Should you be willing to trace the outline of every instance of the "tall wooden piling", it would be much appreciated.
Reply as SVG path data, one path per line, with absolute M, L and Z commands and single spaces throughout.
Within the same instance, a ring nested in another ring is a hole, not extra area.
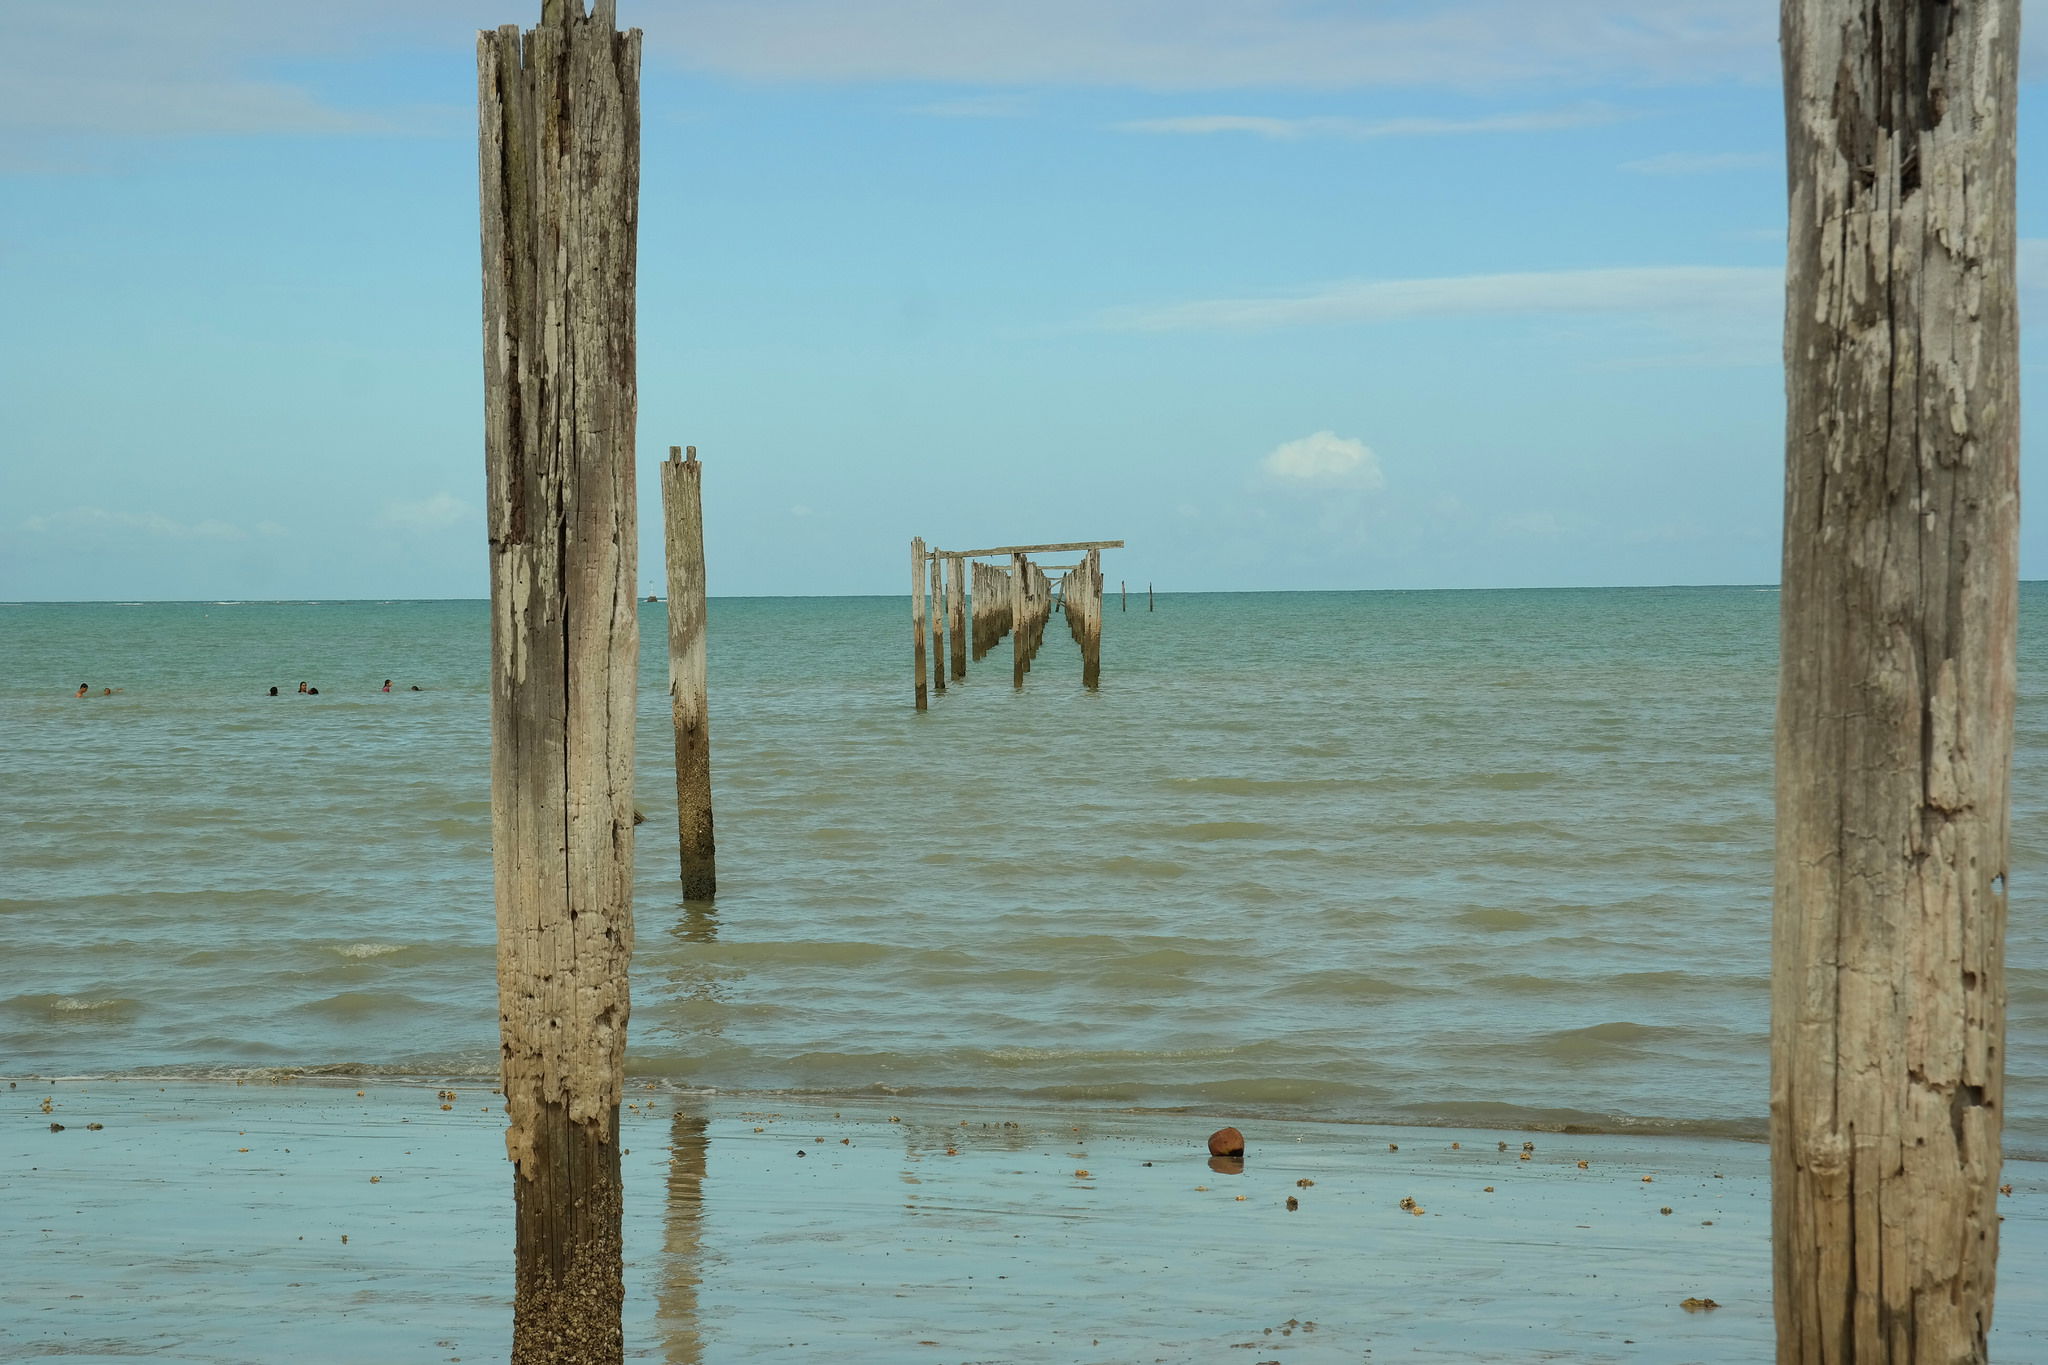
M 614 0 L 599 0 L 587 19 L 580 0 L 545 0 L 539 26 L 479 34 L 478 72 L 487 510 L 492 607 L 492 819 L 502 1071 L 515 1199 L 514 1365 L 620 1362 L 623 1354 L 618 1127 L 631 946 L 633 725 L 638 650 L 635 480 L 635 251 L 637 214 L 640 32 L 616 32 Z
M 1081 649 L 1083 656 L 1083 683 L 1086 688 L 1097 688 L 1100 677 L 1100 649 L 1102 618 L 1102 581 L 1100 571 L 1100 551 L 1090 549 L 1076 572 L 1082 591 Z
M 1153 586 L 1148 582 L 1147 591 L 1147 609 L 1149 613 L 1153 610 Z
M 1127 582 L 1120 580 L 1120 593 L 1121 611 L 1128 612 L 1128 593 Z
M 925 624 L 926 609 L 925 592 L 925 545 L 921 537 L 913 537 L 911 544 L 911 587 L 914 648 L 914 676 L 915 708 L 920 711 L 927 709 L 927 670 Z
M 1028 565 L 1024 553 L 1013 553 L 1011 557 L 1011 624 L 1013 651 L 1013 687 L 1021 690 L 1028 663 L 1025 642 L 1025 626 L 1028 609 Z
M 708 723 L 706 640 L 707 611 L 701 512 L 701 465 L 692 446 L 684 459 L 682 449 L 674 446 L 661 469 L 667 567 L 670 683 L 675 754 L 681 889 L 685 900 L 710 900 L 716 889 L 714 829 Z
M 945 614 L 943 607 L 943 567 L 940 555 L 935 552 L 928 556 L 930 596 L 931 677 L 934 690 L 944 692 L 947 688 L 947 670 L 944 634 Z
M 965 619 L 963 560 L 956 555 L 948 560 L 947 599 L 947 616 L 950 641 L 950 666 L 954 679 L 965 679 L 967 667 L 967 643 L 964 635 Z
M 1787 0 L 1783 10 L 1790 216 L 1786 345 L 1787 461 L 1777 748 L 1772 1100 L 1774 1291 L 1780 1363 L 1985 1362 L 1998 1246 L 2008 806 L 2015 682 L 2018 413 L 2014 203 L 2018 0 Z

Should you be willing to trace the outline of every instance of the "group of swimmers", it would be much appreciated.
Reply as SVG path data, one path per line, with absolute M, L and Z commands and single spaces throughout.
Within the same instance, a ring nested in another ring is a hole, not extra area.
M 297 688 L 297 694 L 306 695 L 319 695 L 320 689 L 311 686 L 303 680 Z M 381 692 L 390 694 L 394 689 L 392 680 L 387 679 L 382 683 Z M 268 689 L 268 696 L 275 697 L 280 695 L 279 689 L 275 685 Z M 423 691 L 418 685 L 411 685 L 408 690 L 413 691 Z
M 85 698 L 95 695 L 90 689 L 88 684 L 82 682 L 74 694 L 74 698 Z M 97 695 L 102 696 L 111 696 L 126 690 L 103 687 Z

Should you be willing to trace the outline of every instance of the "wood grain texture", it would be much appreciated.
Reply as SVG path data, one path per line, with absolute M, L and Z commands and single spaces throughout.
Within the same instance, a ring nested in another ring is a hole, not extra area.
M 671 447 L 670 458 L 660 466 L 663 504 L 668 594 L 668 639 L 675 754 L 680 877 L 685 900 L 710 900 L 716 892 L 715 839 L 708 726 L 707 609 L 702 517 L 702 467 L 694 448 Z
M 1787 472 L 1777 751 L 1772 1103 L 1774 1268 L 1779 1360 L 1802 1363 L 1983 1362 L 1993 1305 L 2003 1084 L 2005 884 L 2015 668 L 2018 404 L 2013 211 L 2018 0 L 1787 0 L 1782 11 L 1788 133 Z
M 632 944 L 632 754 L 637 653 L 634 303 L 637 214 L 640 33 L 617 33 L 611 0 L 585 18 L 580 0 L 547 0 L 540 25 L 524 35 L 511 26 L 478 35 L 479 135 L 487 499 L 492 605 L 492 790 L 502 1068 L 518 1222 L 513 1358 L 520 1365 L 621 1359 L 617 1121 L 629 1004 L 627 970 Z

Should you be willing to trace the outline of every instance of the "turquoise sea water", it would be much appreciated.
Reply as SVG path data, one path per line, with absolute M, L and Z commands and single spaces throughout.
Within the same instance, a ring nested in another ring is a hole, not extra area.
M 1155 613 L 1107 606 L 1102 689 L 1081 690 L 1078 655 L 1056 617 L 1024 690 L 1011 689 L 1007 642 L 922 715 L 912 712 L 903 599 L 719 599 L 711 605 L 711 685 L 721 893 L 714 911 L 677 897 L 663 606 L 643 607 L 638 919 L 628 1071 L 646 1079 L 740 1091 L 948 1095 L 1510 1127 L 1562 1123 L 1756 1135 L 1765 1125 L 1775 590 L 1722 589 L 1166 595 Z M 497 1057 L 488 788 L 487 612 L 483 602 L 0 605 L 6 782 L 0 788 L 0 1071 L 15 1075 L 354 1071 L 485 1078 Z M 2010 1150 L 2048 1155 L 2048 931 L 2038 890 L 2048 855 L 2048 585 L 2024 588 L 2010 968 Z M 75 701 L 78 682 L 121 694 Z

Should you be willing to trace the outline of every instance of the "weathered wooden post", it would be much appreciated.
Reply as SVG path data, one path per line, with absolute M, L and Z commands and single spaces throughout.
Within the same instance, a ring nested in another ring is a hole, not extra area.
M 1148 582 L 1147 591 L 1147 609 L 1149 613 L 1153 610 L 1153 586 Z
M 954 679 L 965 679 L 967 667 L 967 643 L 965 637 L 964 571 L 961 558 L 956 555 L 948 560 L 947 603 L 948 628 L 950 637 L 950 668 Z
M 914 674 L 915 708 L 921 711 L 927 709 L 927 675 L 925 629 L 925 616 L 926 612 L 924 578 L 925 549 L 922 537 L 913 537 L 911 544 L 911 587 L 914 648 Z
M 515 1194 L 516 1272 L 511 1360 L 517 1365 L 620 1361 L 623 1353 L 618 1127 L 631 946 L 633 725 L 637 669 L 635 442 L 635 300 L 640 32 L 617 33 L 613 0 L 599 0 L 587 19 L 580 0 L 545 0 L 539 25 L 522 36 L 516 25 L 478 34 L 478 64 L 487 506 L 492 602 L 492 807 L 502 1071 Z
M 1781 1363 L 1984 1362 L 1998 1243 L 2009 770 L 2015 684 L 2018 401 L 2013 152 L 2019 0 L 1787 0 L 1783 9 L 1790 201 L 1786 351 L 1787 463 L 1777 756 L 1777 839 L 1773 979 L 1772 1145 L 1775 1307 Z
M 1121 611 L 1128 612 L 1128 595 L 1127 582 L 1120 579 L 1120 593 Z
M 1024 553 L 1012 553 L 1011 588 L 1011 624 L 1013 648 L 1013 688 L 1022 689 L 1027 663 L 1025 640 L 1025 629 L 1028 606 L 1027 594 L 1028 590 L 1027 564 Z
M 684 460 L 682 448 L 671 446 L 669 459 L 660 466 L 664 516 L 668 591 L 670 686 L 675 753 L 681 889 L 686 900 L 710 900 L 716 889 L 714 824 L 711 790 L 706 657 L 707 612 L 701 513 L 701 465 L 692 446 Z
M 940 555 L 935 551 L 929 555 L 931 664 L 932 685 L 937 692 L 944 692 L 947 688 L 947 671 L 944 633 L 945 613 L 943 607 L 943 565 Z
M 1100 572 L 1100 550 L 1088 550 L 1078 571 L 1083 593 L 1081 622 L 1083 662 L 1083 682 L 1085 687 L 1094 688 L 1099 685 L 1102 614 L 1102 582 Z

